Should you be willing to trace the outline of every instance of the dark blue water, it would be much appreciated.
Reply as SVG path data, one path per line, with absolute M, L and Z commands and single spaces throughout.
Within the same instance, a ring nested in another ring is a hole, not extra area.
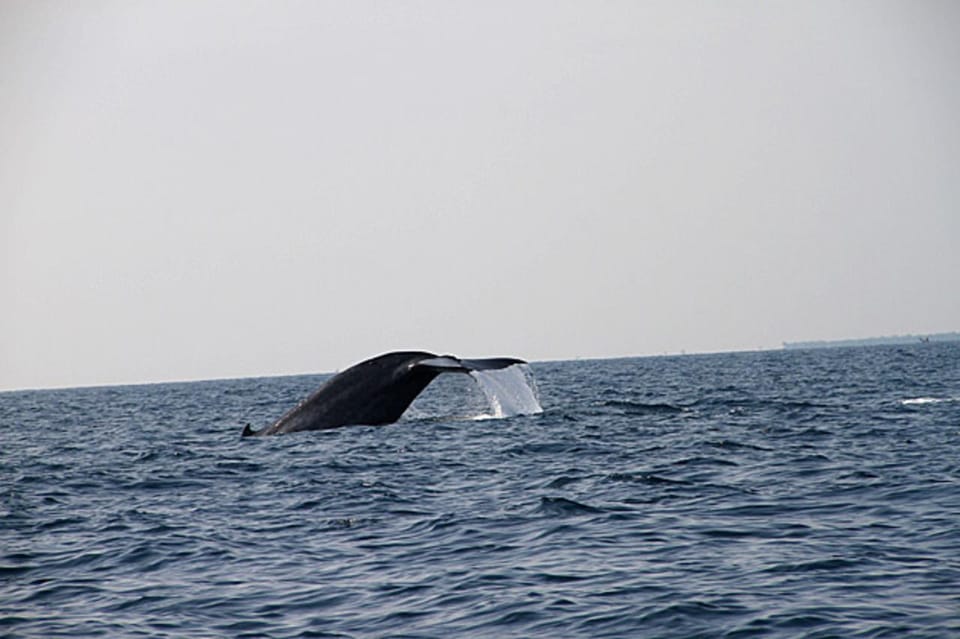
M 928 345 L 752 353 L 534 364 L 545 413 L 484 422 L 463 420 L 459 385 L 431 387 L 413 418 L 389 427 L 358 427 L 269 438 L 239 438 L 241 423 L 267 424 L 318 384 L 316 376 L 0 394 L 0 634 L 11 637 L 451 637 L 960 637 L 960 344 Z

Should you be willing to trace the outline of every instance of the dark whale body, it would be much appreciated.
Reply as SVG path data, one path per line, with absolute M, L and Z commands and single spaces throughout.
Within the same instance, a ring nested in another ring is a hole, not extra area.
M 449 355 L 441 356 L 420 350 L 387 353 L 359 363 L 343 371 L 327 381 L 312 394 L 269 426 L 257 431 L 245 425 L 242 436 L 276 435 L 293 432 L 328 429 L 348 425 L 381 425 L 396 422 L 413 401 L 439 374 L 449 372 L 469 373 L 470 371 L 499 369 L 526 362 L 515 358 L 461 359 Z

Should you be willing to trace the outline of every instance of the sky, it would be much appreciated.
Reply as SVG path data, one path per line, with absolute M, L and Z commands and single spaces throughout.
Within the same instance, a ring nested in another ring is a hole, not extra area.
M 470 357 L 511 356 L 540 360 L 778 348 L 785 341 L 960 331 L 960 3 L 951 0 L 763 2 L 525 1 L 88 1 L 4 0 L 0 16 L 0 389 L 131 383 L 334 371 L 384 351 L 413 348 Z

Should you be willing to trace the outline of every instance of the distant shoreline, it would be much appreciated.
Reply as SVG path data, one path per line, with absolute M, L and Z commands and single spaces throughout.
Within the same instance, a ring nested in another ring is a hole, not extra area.
M 783 348 L 788 350 L 858 346 L 885 345 L 902 345 L 935 342 L 949 342 L 960 341 L 960 332 L 943 333 L 916 335 L 905 335 L 849 339 L 788 342 L 783 342 Z

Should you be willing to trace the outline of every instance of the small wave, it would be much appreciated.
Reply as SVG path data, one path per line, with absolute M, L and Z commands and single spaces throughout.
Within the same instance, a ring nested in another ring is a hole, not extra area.
M 706 442 L 708 446 L 729 450 L 735 450 L 740 449 L 760 451 L 773 451 L 773 448 L 746 443 L 728 439 L 724 439 L 722 440 Z
M 739 466 L 737 462 L 717 457 L 696 455 L 689 457 L 683 458 L 672 462 L 673 465 L 678 466 Z
M 32 565 L 0 565 L 0 577 L 8 578 L 9 577 L 19 576 L 34 570 L 38 566 Z
M 540 454 L 557 455 L 577 450 L 581 447 L 573 443 L 561 442 L 531 442 L 513 446 L 505 450 L 506 454 L 512 456 L 536 455 Z
M 658 402 L 650 403 L 641 402 L 626 400 L 607 400 L 602 403 L 603 407 L 618 409 L 622 411 L 626 414 L 667 414 L 682 413 L 688 411 L 689 409 L 671 404 Z
M 539 513 L 553 516 L 573 516 L 577 515 L 602 513 L 603 511 L 595 507 L 572 500 L 561 497 L 541 497 L 540 504 L 537 510 Z
M 705 408 L 726 409 L 730 414 L 739 415 L 744 415 L 754 411 L 776 411 L 795 417 L 810 413 L 815 414 L 822 411 L 844 408 L 843 404 L 824 401 L 797 400 L 791 399 L 735 397 L 733 398 L 706 398 L 695 401 L 692 405 L 698 408 Z
M 832 572 L 836 571 L 854 569 L 860 566 L 862 562 L 850 559 L 833 557 L 835 558 L 820 559 L 803 562 L 786 563 L 778 564 L 767 569 L 766 572 L 773 573 L 796 573 L 826 571 Z
M 673 479 L 650 473 L 642 473 L 638 474 L 615 472 L 606 476 L 606 480 L 612 482 L 619 482 L 638 483 L 652 485 L 676 485 L 693 486 L 692 482 L 685 480 L 681 480 Z
M 689 602 L 675 603 L 660 607 L 644 615 L 641 619 L 645 624 L 654 623 L 677 626 L 687 623 L 694 619 L 701 620 L 742 614 L 748 609 L 744 606 L 727 602 L 718 603 L 694 600 Z
M 557 489 L 565 487 L 569 484 L 577 482 L 584 478 L 577 476 L 563 475 L 552 480 L 547 484 L 547 488 Z

